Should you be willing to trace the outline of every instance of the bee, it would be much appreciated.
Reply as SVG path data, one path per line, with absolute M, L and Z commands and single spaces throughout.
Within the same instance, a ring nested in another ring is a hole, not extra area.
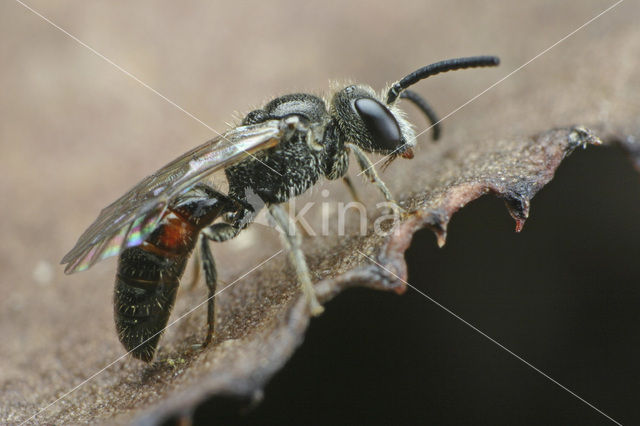
M 429 105 L 419 94 L 407 89 L 421 80 L 442 72 L 467 68 L 497 66 L 500 60 L 492 55 L 445 60 L 423 67 L 409 74 L 379 94 L 367 85 L 349 85 L 335 91 L 328 101 L 312 94 L 300 93 L 276 97 L 262 108 L 249 112 L 240 125 L 189 151 L 146 178 L 104 209 L 62 260 L 67 274 L 85 270 L 107 257 L 119 255 L 114 294 L 114 311 L 116 327 L 121 344 L 135 357 L 148 363 L 153 359 L 161 335 L 167 323 L 188 258 L 198 245 L 209 293 L 207 319 L 208 330 L 203 346 L 211 342 L 214 330 L 214 298 L 217 276 L 209 241 L 222 242 L 234 238 L 253 221 L 264 205 L 284 235 L 283 240 L 312 315 L 319 315 L 324 310 L 316 297 L 301 245 L 301 238 L 282 204 L 308 190 L 322 177 L 331 180 L 342 178 L 355 196 L 347 171 L 351 152 L 368 179 L 375 184 L 387 201 L 394 202 L 392 195 L 376 171 L 367 153 L 387 155 L 386 165 L 397 157 L 412 158 L 417 136 L 398 104 L 398 99 L 405 99 L 418 107 L 432 124 L 434 140 L 440 135 L 439 120 Z M 228 185 L 228 193 L 223 193 L 202 181 L 217 171 L 224 171 Z

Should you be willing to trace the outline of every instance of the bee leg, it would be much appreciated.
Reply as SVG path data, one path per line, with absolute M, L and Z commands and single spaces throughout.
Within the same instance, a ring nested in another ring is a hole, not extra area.
M 360 203 L 361 203 L 361 201 L 357 193 L 356 189 L 351 180 L 348 176 L 344 176 L 346 177 L 343 177 L 343 182 L 347 187 L 351 196 L 355 202 Z
M 223 242 L 234 238 L 253 221 L 259 210 L 257 212 L 253 207 L 238 210 L 229 220 L 234 223 L 220 222 L 216 223 L 210 226 L 203 231 L 203 234 L 209 239 L 216 242 Z
M 379 177 L 376 171 L 372 162 L 366 155 L 362 149 L 357 146 L 353 144 L 347 144 L 349 148 L 353 151 L 360 166 L 363 171 L 372 183 L 375 183 L 378 188 L 382 193 L 387 201 L 391 202 L 395 204 L 393 197 L 383 181 Z
M 401 92 L 399 97 L 410 101 L 416 106 L 424 113 L 431 125 L 432 131 L 433 129 L 432 137 L 434 141 L 438 140 L 440 136 L 441 132 L 440 120 L 437 114 L 425 99 L 420 95 L 416 92 L 408 89 L 402 92 Z
M 215 302 L 214 298 L 215 294 L 217 278 L 217 272 L 215 266 L 215 262 L 210 249 L 208 239 L 206 238 L 201 238 L 200 252 L 202 260 L 202 264 L 205 274 L 205 279 L 209 292 L 207 301 L 208 303 L 207 319 L 208 329 L 207 335 L 202 347 L 206 347 L 211 342 L 214 331 L 215 315 Z
M 202 266 L 205 273 L 205 281 L 209 291 L 208 300 L 208 311 L 207 316 L 208 332 L 203 347 L 206 347 L 211 341 L 214 333 L 215 315 L 215 301 L 214 299 L 217 281 L 217 272 L 215 266 L 215 262 L 209 244 L 209 240 L 220 242 L 226 241 L 231 239 L 238 235 L 243 228 L 239 226 L 234 226 L 228 223 L 220 222 L 212 225 L 204 229 L 201 234 L 200 241 L 200 257 Z M 243 217 L 247 215 L 245 211 Z
M 302 241 L 300 233 L 296 229 L 295 223 L 292 222 L 290 217 L 284 208 L 278 204 L 271 204 L 269 208 L 270 213 L 279 227 L 283 232 L 283 241 L 288 251 L 290 261 L 295 268 L 297 277 L 310 308 L 312 315 L 316 316 L 322 313 L 324 309 L 317 299 L 311 280 L 309 270 L 301 246 Z
M 231 239 L 237 236 L 242 229 L 235 227 L 231 224 L 220 222 L 221 223 L 216 223 L 206 228 L 203 232 L 207 239 L 217 242 L 223 242 Z
M 192 270 L 193 270 L 190 282 L 187 286 L 189 291 L 194 290 L 196 286 L 200 279 L 201 265 L 201 257 L 200 250 L 198 245 L 196 245 L 195 250 L 194 256 L 191 258 L 193 259 L 192 266 Z M 202 239 L 202 237 L 199 238 Z

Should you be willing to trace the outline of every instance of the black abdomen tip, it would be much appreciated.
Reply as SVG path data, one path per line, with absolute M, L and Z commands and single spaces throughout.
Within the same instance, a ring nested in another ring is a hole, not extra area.
M 149 253 L 135 246 L 122 252 L 118 273 L 116 277 L 114 300 L 114 316 L 119 339 L 127 351 L 136 358 L 149 363 L 153 358 L 160 338 L 167 324 L 176 297 L 178 285 L 178 274 L 171 274 L 173 268 L 166 268 L 171 262 Z M 178 268 L 178 273 L 184 268 Z

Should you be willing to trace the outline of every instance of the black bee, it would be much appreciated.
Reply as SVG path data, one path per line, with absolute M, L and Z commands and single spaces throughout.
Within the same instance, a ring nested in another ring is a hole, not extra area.
M 492 55 L 442 61 L 420 68 L 392 85 L 383 98 L 367 85 L 350 85 L 335 92 L 328 101 L 310 94 L 292 94 L 279 97 L 247 115 L 241 125 L 188 152 L 146 178 L 101 212 L 98 218 L 81 236 L 75 246 L 62 260 L 66 273 L 81 271 L 110 256 L 120 255 L 114 297 L 116 327 L 121 343 L 135 357 L 147 362 L 152 360 L 161 334 L 167 323 L 188 258 L 199 240 L 203 267 L 209 292 L 207 345 L 211 340 L 214 328 L 214 300 L 216 272 L 208 241 L 225 241 L 234 237 L 251 223 L 264 204 L 284 234 L 290 258 L 312 313 L 317 316 L 323 309 L 316 297 L 301 247 L 301 241 L 281 203 L 306 191 L 322 177 L 333 180 L 346 176 L 351 152 L 367 177 L 377 186 L 388 201 L 393 201 L 393 197 L 377 173 L 366 153 L 382 154 L 388 157 L 387 163 L 397 157 L 412 158 L 416 135 L 397 104 L 398 98 L 408 99 L 423 111 L 432 124 L 436 140 L 439 134 L 438 119 L 424 98 L 406 88 L 423 79 L 441 72 L 473 67 L 497 66 L 500 60 Z M 224 170 L 229 186 L 228 194 L 223 194 L 201 181 L 218 170 Z

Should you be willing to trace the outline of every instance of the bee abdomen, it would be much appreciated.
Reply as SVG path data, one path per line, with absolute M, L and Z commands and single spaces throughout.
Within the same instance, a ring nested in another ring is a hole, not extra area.
M 146 362 L 152 361 L 158 342 L 167 323 L 175 300 L 180 277 L 184 270 L 186 264 L 187 256 L 169 257 L 163 257 L 148 251 L 141 247 L 134 247 L 124 250 L 121 254 L 115 286 L 114 304 L 116 328 L 118 333 L 119 339 L 123 345 L 133 356 Z
M 159 340 L 169 318 L 176 296 L 178 286 L 189 256 L 194 248 L 201 230 L 210 224 L 223 213 L 235 209 L 237 205 L 227 197 L 203 185 L 197 185 L 187 193 L 175 200 L 162 217 L 157 227 L 140 246 L 128 248 L 121 252 L 115 286 L 114 304 L 116 327 L 120 341 L 133 356 L 146 362 L 152 361 Z

